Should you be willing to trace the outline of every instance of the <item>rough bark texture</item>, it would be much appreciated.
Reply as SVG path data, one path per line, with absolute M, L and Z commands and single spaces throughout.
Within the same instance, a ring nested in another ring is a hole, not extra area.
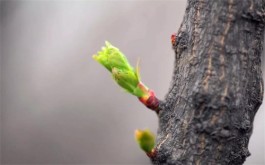
M 261 71 L 261 57 L 264 35 L 265 12 L 264 14 L 265 0 L 188 0 L 187 6 L 184 18 L 180 28 L 176 35 L 174 44 L 175 56 L 175 65 L 172 84 L 164 102 L 160 106 L 161 110 L 158 115 L 159 119 L 159 126 L 156 149 L 156 154 L 151 159 L 154 164 L 237 164 L 242 164 L 249 155 L 248 144 L 252 132 L 254 116 L 262 102 L 263 96 L 263 83 Z

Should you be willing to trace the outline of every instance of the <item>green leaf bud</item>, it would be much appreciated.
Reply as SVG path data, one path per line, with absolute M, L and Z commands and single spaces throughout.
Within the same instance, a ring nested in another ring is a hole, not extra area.
M 99 54 L 93 56 L 94 59 L 101 64 L 108 70 L 112 73 L 112 76 L 115 81 L 123 88 L 128 92 L 138 97 L 142 97 L 142 96 L 146 95 L 146 91 L 139 87 L 140 80 L 139 67 L 137 63 L 137 68 L 135 69 L 130 65 L 127 59 L 123 53 L 117 48 L 112 45 L 108 42 L 106 40 L 106 46 L 101 48 L 103 49 L 97 53 Z
M 149 129 L 141 130 L 140 131 L 139 129 L 135 131 L 135 138 L 141 149 L 145 151 L 147 153 L 151 153 L 155 145 L 155 136 Z

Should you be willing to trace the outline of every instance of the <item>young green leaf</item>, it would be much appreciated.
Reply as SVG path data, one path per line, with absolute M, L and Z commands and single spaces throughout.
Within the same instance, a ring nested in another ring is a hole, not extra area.
M 123 88 L 128 92 L 138 97 L 142 97 L 142 96 L 146 95 L 146 91 L 139 87 L 140 80 L 139 67 L 137 63 L 137 68 L 135 69 L 130 65 L 127 59 L 123 53 L 117 48 L 112 45 L 108 42 L 106 40 L 106 46 L 101 48 L 103 49 L 97 53 L 99 54 L 93 56 L 94 59 L 101 64 L 108 70 L 112 73 L 112 76 L 115 81 Z

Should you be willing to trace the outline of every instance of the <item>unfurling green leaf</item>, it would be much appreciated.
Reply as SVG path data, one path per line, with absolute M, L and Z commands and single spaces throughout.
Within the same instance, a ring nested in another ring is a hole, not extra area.
M 104 66 L 111 72 L 114 67 L 121 69 L 128 70 L 133 70 L 133 69 L 130 65 L 128 61 L 121 51 L 117 48 L 112 45 L 107 41 L 105 42 L 106 46 L 101 48 L 103 49 L 97 53 L 99 54 L 97 55 L 93 55 L 93 58 Z
M 123 53 L 117 48 L 110 44 L 110 43 L 106 41 L 106 46 L 101 48 L 103 49 L 97 53 L 99 54 L 93 56 L 94 59 L 101 64 L 112 73 L 112 76 L 115 81 L 123 88 L 128 92 L 138 97 L 146 96 L 147 92 L 143 90 L 139 87 L 140 80 L 139 69 L 138 63 L 137 65 L 137 69 L 134 69 L 129 63 L 127 59 Z

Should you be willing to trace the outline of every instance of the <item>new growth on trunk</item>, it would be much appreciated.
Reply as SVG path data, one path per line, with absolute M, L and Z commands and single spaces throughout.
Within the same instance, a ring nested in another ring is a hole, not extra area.
M 139 70 L 131 67 L 126 58 L 118 49 L 106 42 L 106 46 L 94 59 L 99 62 L 111 72 L 115 81 L 128 92 L 138 97 L 143 104 L 157 113 L 159 120 L 159 126 L 154 146 L 154 137 L 149 130 L 139 130 L 135 132 L 136 139 L 141 147 L 150 158 L 153 164 L 178 165 L 232 164 L 236 165 L 243 164 L 245 160 L 250 154 L 248 147 L 249 139 L 252 133 L 254 117 L 263 100 L 263 81 L 261 71 L 261 57 L 263 46 L 265 18 L 265 0 L 188 0 L 186 9 L 182 24 L 177 33 L 170 36 L 175 55 L 175 65 L 171 85 L 164 101 L 157 100 L 153 91 L 149 89 L 140 81 Z

